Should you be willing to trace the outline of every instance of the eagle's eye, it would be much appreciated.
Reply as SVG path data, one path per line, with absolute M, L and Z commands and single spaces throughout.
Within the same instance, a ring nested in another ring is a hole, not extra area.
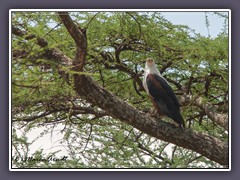
M 147 63 L 153 63 L 153 59 L 149 58 L 148 60 L 147 58 Z

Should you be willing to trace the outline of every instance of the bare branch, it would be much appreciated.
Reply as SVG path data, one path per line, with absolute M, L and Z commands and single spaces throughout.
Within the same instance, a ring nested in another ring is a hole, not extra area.
M 91 17 L 93 18 L 91 18 L 86 26 L 86 30 L 92 21 L 100 12 L 98 12 Z
M 177 128 L 171 124 L 152 117 L 150 117 L 146 114 L 139 111 L 133 107 L 99 86 L 88 76 L 83 75 L 79 75 L 75 77 L 75 88 L 79 95 L 84 98 L 89 102 L 105 110 L 107 113 L 123 122 L 124 122 L 152 136 L 157 138 L 177 145 L 189 149 L 191 149 L 203 155 L 208 158 L 221 164 L 228 164 L 228 144 L 214 137 L 208 135 L 204 133 L 195 132 L 189 129 L 183 129 Z
M 193 99 L 192 98 L 192 97 L 185 94 L 180 99 L 181 104 L 186 104 L 191 102 L 194 105 L 198 107 L 214 122 L 225 129 L 226 130 L 228 130 L 228 116 L 224 114 L 221 114 L 217 112 L 212 109 L 205 103 L 204 103 L 202 98 L 200 97 Z
M 181 129 L 174 126 L 159 119 L 149 116 L 149 115 L 138 110 L 129 104 L 120 99 L 105 89 L 101 87 L 90 77 L 83 74 L 74 74 L 74 88 L 78 95 L 84 99 L 88 102 L 104 110 L 108 114 L 124 123 L 128 124 L 145 133 L 157 138 L 177 145 L 187 149 L 190 149 L 206 157 L 211 160 L 223 165 L 228 165 L 229 161 L 228 152 L 228 143 L 224 142 L 217 138 L 211 136 L 205 133 L 196 132 L 190 129 Z M 67 12 L 59 12 L 59 15 L 63 23 L 72 37 L 76 43 L 77 47 L 77 56 L 74 62 L 75 68 L 74 70 L 78 71 L 82 71 L 86 58 L 87 46 L 87 42 L 86 37 L 83 31 L 79 30 L 77 26 L 73 22 Z M 217 114 L 212 114 L 204 105 L 201 100 L 194 103 L 204 110 L 212 117 Z M 123 71 L 128 69 L 124 67 Z M 123 68 L 123 66 L 117 68 Z
M 17 118 L 11 121 L 16 122 L 31 122 L 36 120 L 42 118 L 46 117 L 54 113 L 60 112 L 64 112 L 68 113 L 71 112 L 71 115 L 87 114 L 91 114 L 95 116 L 96 117 L 100 118 L 101 117 L 109 115 L 107 114 L 103 111 L 98 111 L 91 107 L 87 107 L 75 106 L 68 107 L 66 104 L 66 106 L 63 106 L 63 104 L 59 105 L 55 104 L 54 105 L 53 107 L 51 104 L 46 105 L 45 103 L 43 106 L 47 106 L 46 109 L 47 110 L 42 110 L 40 111 L 45 111 L 40 114 L 35 116 L 25 117 L 24 116 L 21 118 Z M 65 103 L 67 104 L 67 102 L 63 103 L 65 104 Z M 63 118 L 66 119 L 66 117 Z M 52 110 L 49 110 L 50 109 Z
M 201 154 L 206 157 L 223 165 L 228 164 L 228 144 L 216 138 L 203 133 L 195 132 L 189 129 L 184 129 L 176 128 L 171 124 L 149 116 L 123 101 L 109 92 L 105 89 L 101 87 L 89 76 L 76 74 L 74 77 L 74 86 L 76 91 L 81 97 L 86 99 L 89 102 L 105 110 L 108 114 L 117 119 L 132 126 L 145 133 L 162 140 L 175 144 L 184 148 L 190 149 Z M 66 17 L 66 19 L 62 18 L 63 22 L 70 33 L 73 32 L 70 28 L 76 29 L 73 24 L 70 25 L 67 23 L 72 22 L 68 19 L 71 17 Z M 86 51 L 85 46 L 79 46 L 77 36 L 72 35 L 78 47 L 81 48 L 80 51 Z M 78 35 L 81 36 L 81 32 L 77 31 Z M 82 42 L 80 43 L 86 44 L 86 42 Z M 81 40 L 87 40 L 82 38 Z
M 63 23 L 71 36 L 74 40 L 77 46 L 77 51 L 75 61 L 73 61 L 74 66 L 75 64 L 74 70 L 82 72 L 86 61 L 87 48 L 86 31 L 85 29 L 80 29 L 72 20 L 68 13 L 69 12 L 58 12 L 60 18 Z

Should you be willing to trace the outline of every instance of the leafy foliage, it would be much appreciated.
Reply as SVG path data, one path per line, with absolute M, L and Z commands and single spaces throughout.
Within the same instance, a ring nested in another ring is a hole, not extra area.
M 68 81 L 59 74 L 59 63 L 46 57 L 46 50 L 56 48 L 70 58 L 74 59 L 76 50 L 74 42 L 59 19 L 57 14 L 53 12 L 12 12 L 12 26 L 25 33 L 13 33 L 12 38 L 12 129 L 12 157 L 27 157 L 32 143 L 37 142 L 38 138 L 29 144 L 28 135 L 32 129 L 43 127 L 47 130 L 40 134 L 41 137 L 54 130 L 55 126 L 61 126 L 64 137 L 61 142 L 65 148 L 68 156 L 67 161 L 12 161 L 14 167 L 19 168 L 221 168 L 223 167 L 194 152 L 157 139 L 145 134 L 134 128 L 119 121 L 99 108 L 95 107 L 79 97 L 76 93 L 71 82 L 75 72 L 69 71 Z M 88 44 L 87 62 L 85 66 L 85 72 L 92 76 L 101 86 L 142 111 L 152 106 L 150 100 L 142 88 L 141 81 L 145 59 L 149 57 L 154 58 L 161 72 L 169 81 L 175 92 L 180 97 L 185 94 L 189 94 L 195 98 L 202 97 L 204 103 L 220 114 L 228 114 L 228 34 L 225 30 L 215 38 L 205 37 L 198 34 L 191 34 L 195 31 L 186 26 L 175 25 L 168 21 L 158 12 L 71 12 L 70 14 L 75 23 L 86 29 Z M 188 127 L 197 131 L 205 132 L 224 141 L 228 142 L 228 133 L 225 129 L 214 122 L 203 110 L 190 102 L 182 106 L 181 110 Z M 36 158 L 42 159 L 58 153 L 57 151 L 46 155 L 44 150 L 39 150 L 30 155 Z M 47 42 L 47 47 L 40 47 L 37 38 L 44 38 Z M 60 64 L 61 68 L 66 70 L 68 66 Z M 24 133 L 16 134 L 17 130 Z M 220 17 L 227 19 L 226 15 Z

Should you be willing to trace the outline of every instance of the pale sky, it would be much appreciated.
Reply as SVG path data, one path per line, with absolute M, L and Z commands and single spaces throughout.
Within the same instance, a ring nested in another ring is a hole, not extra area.
M 208 37 L 208 30 L 206 25 L 205 12 L 165 12 L 161 13 L 166 19 L 170 21 L 174 24 L 186 25 L 195 30 L 196 33 L 199 33 L 204 36 Z M 209 23 L 209 34 L 211 38 L 217 37 L 217 36 L 221 31 L 223 29 L 224 19 L 215 14 L 211 13 L 207 13 L 207 15 Z

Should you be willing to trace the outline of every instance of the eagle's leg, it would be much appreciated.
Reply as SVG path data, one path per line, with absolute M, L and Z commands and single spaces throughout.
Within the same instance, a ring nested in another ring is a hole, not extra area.
M 159 117 L 160 116 L 161 118 L 162 114 L 161 111 L 156 102 L 154 99 L 154 98 L 151 97 L 152 102 L 155 108 L 153 109 L 151 113 L 153 117 Z

